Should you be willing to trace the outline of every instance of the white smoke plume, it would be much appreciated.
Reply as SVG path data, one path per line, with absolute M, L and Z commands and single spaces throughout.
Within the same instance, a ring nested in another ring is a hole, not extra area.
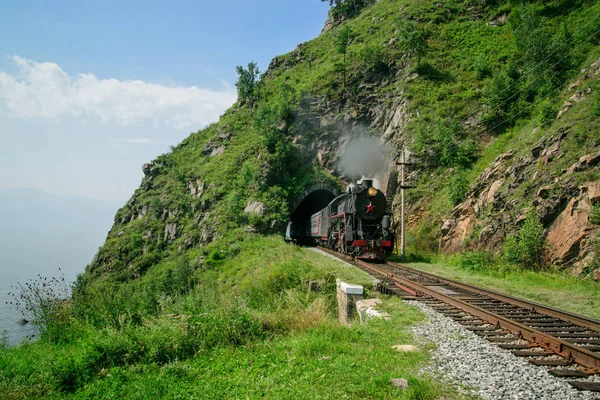
M 339 167 L 346 177 L 353 181 L 360 179 L 373 179 L 384 174 L 388 166 L 388 151 L 382 146 L 378 137 L 370 136 L 363 136 L 352 139 L 346 144 L 345 150 L 340 158 Z

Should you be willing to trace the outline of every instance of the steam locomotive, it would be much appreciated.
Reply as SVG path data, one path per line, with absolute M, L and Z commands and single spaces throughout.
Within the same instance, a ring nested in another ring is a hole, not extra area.
M 301 237 L 310 239 L 315 243 L 333 250 L 362 259 L 383 261 L 392 253 L 394 242 L 394 233 L 391 227 L 391 217 L 387 210 L 387 203 L 385 195 L 379 190 L 372 186 L 372 180 L 363 180 L 361 183 L 348 189 L 348 192 L 337 197 L 324 208 L 311 216 L 305 232 L 298 232 L 298 228 L 292 222 L 288 226 L 286 237 L 295 240 Z

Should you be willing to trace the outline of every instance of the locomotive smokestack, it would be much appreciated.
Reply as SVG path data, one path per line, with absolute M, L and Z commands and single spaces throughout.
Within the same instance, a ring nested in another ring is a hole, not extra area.
M 373 180 L 369 179 L 363 179 L 361 183 L 362 187 L 366 189 L 367 189 L 373 186 Z

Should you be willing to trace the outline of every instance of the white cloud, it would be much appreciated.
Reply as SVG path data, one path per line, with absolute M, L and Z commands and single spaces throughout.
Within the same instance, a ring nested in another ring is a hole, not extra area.
M 130 81 L 120 81 L 116 79 L 99 79 L 91 73 L 69 76 L 58 64 L 47 62 L 40 63 L 15 56 L 11 56 L 18 68 L 18 74 L 13 75 L 0 71 L 0 111 L 10 116 L 22 119 L 46 119 L 57 121 L 62 117 L 97 117 L 106 122 L 116 122 L 125 126 L 150 124 L 156 127 L 163 126 L 173 128 L 201 127 L 215 121 L 236 99 L 236 93 L 228 84 L 220 91 L 194 87 L 168 86 L 136 80 Z M 128 143 L 141 144 L 160 144 L 149 142 L 143 137 Z

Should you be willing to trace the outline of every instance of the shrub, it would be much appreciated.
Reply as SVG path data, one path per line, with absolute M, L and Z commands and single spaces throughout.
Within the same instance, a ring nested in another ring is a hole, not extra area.
M 461 253 L 452 259 L 452 263 L 460 268 L 468 271 L 477 272 L 484 272 L 490 270 L 494 264 L 494 260 L 493 256 L 490 252 L 482 250 L 477 250 L 477 251 Z
M 491 72 L 488 59 L 485 54 L 480 54 L 476 59 L 473 65 L 473 70 L 475 74 L 475 78 L 478 80 L 481 80 L 489 76 L 490 76 Z
M 39 273 L 37 279 L 32 279 L 24 284 L 18 283 L 11 288 L 18 290 L 18 292 L 8 292 L 9 296 L 12 296 L 13 300 L 6 303 L 10 306 L 15 308 L 25 317 L 35 324 L 39 330 L 41 335 L 45 335 L 54 323 L 61 323 L 65 319 L 69 320 L 69 316 L 65 314 L 69 307 L 70 287 L 61 271 L 61 278 L 54 278 L 42 277 Z
M 380 45 L 366 45 L 362 46 L 358 52 L 358 56 L 367 72 L 383 73 L 387 73 L 389 68 L 388 65 L 389 57 L 384 48 Z
M 592 224 L 599 225 L 600 225 L 600 202 L 597 202 L 596 204 L 592 206 L 592 209 L 590 213 L 589 220 Z
M 546 100 L 540 104 L 538 114 L 538 123 L 543 126 L 549 125 L 554 119 L 556 115 L 556 112 L 553 105 L 550 101 Z
M 447 181 L 445 189 L 448 199 L 452 205 L 456 205 L 460 203 L 464 198 L 469 188 L 469 183 L 466 177 L 466 175 L 463 169 L 457 168 Z
M 591 108 L 592 114 L 595 116 L 600 116 L 600 94 L 596 94 L 593 98 Z
M 543 256 L 547 245 L 544 236 L 544 228 L 535 209 L 531 208 L 528 212 L 524 222 L 516 235 L 506 238 L 503 248 L 504 258 L 509 262 L 526 269 L 539 270 L 543 264 Z
M 482 114 L 482 122 L 489 128 L 499 128 L 501 124 L 509 124 L 516 115 L 513 112 L 513 106 L 517 101 L 519 96 L 516 84 L 518 76 L 514 67 L 509 64 L 501 71 L 492 76 L 487 82 L 484 90 L 483 101 L 485 108 L 484 114 Z

